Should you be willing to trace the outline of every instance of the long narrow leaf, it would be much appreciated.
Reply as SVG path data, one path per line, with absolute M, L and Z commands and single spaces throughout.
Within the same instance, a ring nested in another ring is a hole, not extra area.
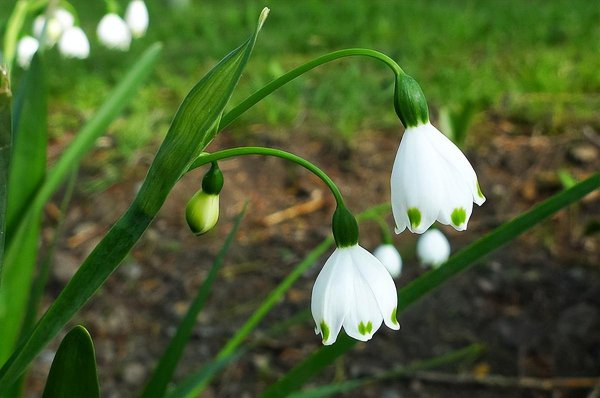
M 5 236 L 7 193 L 11 147 L 11 110 L 12 94 L 10 86 L 10 82 L 8 76 L 8 72 L 4 67 L 0 66 L 0 284 L 3 265 Z
M 600 187 L 600 173 L 597 173 L 567 190 L 560 192 L 510 221 L 502 225 L 452 256 L 444 265 L 421 276 L 399 291 L 399 301 L 398 314 L 413 303 L 426 295 L 459 273 L 466 270 L 478 260 L 515 238 L 554 213 L 567 206 L 579 200 L 589 193 Z M 297 390 L 308 380 L 349 350 L 356 344 L 356 340 L 351 339 L 346 335 L 340 335 L 336 344 L 318 349 L 279 380 L 264 391 L 260 398 L 285 397 Z
M 38 251 L 38 237 L 40 229 L 40 215 L 30 218 L 19 242 L 19 252 L 11 251 L 10 241 L 16 220 L 23 216 L 24 207 L 39 188 L 45 176 L 46 168 L 47 128 L 47 91 L 42 60 L 40 54 L 35 54 L 16 91 L 12 117 L 12 144 L 8 186 L 6 231 L 8 242 L 5 265 L 1 278 L 0 301 L 0 364 L 5 361 L 16 344 L 23 321 Z
M 114 271 L 154 218 L 167 197 L 168 193 L 191 162 L 216 134 L 214 128 L 236 85 L 249 58 L 260 27 L 267 13 L 262 13 L 258 26 L 251 38 L 227 56 L 204 77 L 192 90 L 184 100 L 174 119 L 143 184 L 134 201 L 126 212 L 115 224 L 82 265 L 41 319 L 29 336 L 0 370 L 0 394 L 13 384 L 26 367 L 43 348 L 93 295 Z
M 226 238 L 221 248 L 214 261 L 207 277 L 200 287 L 186 314 L 180 324 L 175 335 L 169 344 L 155 369 L 152 376 L 141 395 L 142 398 L 150 398 L 161 397 L 165 395 L 167 388 L 186 345 L 193 331 L 198 315 L 204 306 L 218 272 L 238 230 L 242 220 L 246 212 L 247 203 L 241 212 L 236 218 L 233 226 Z
M 75 397 L 96 398 L 100 397 L 99 385 L 96 367 L 96 361 L 93 343 L 91 337 L 86 329 L 82 326 L 75 326 L 65 337 L 61 343 L 57 351 L 50 370 L 42 398 L 71 398 Z

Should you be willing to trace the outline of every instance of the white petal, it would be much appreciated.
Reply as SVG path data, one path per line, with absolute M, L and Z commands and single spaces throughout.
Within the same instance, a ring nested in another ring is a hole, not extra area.
M 449 166 L 439 170 L 443 176 L 442 181 L 442 188 L 445 193 L 440 204 L 440 210 L 437 219 L 442 223 L 446 225 L 452 225 L 456 230 L 461 231 L 466 230 L 468 222 L 472 212 L 473 204 L 472 196 L 466 181 L 463 179 Z
M 114 13 L 111 13 L 104 16 L 99 23 L 97 29 L 97 34 L 99 39 L 102 44 L 109 48 L 123 51 L 127 51 L 129 49 L 131 42 L 131 33 L 127 25 L 123 19 Z
M 17 62 L 22 68 L 27 69 L 30 65 L 32 59 L 35 53 L 39 47 L 39 42 L 34 38 L 30 36 L 25 36 L 20 39 L 17 45 Z
M 421 233 L 426 231 L 436 219 L 439 212 L 439 208 L 443 195 L 441 188 L 442 183 L 440 173 L 441 161 L 435 150 L 431 145 L 424 130 L 425 125 L 406 129 L 398 150 L 392 171 L 391 182 L 391 197 L 393 214 L 397 224 L 397 233 L 407 226 L 412 232 Z M 410 220 L 409 213 L 412 214 L 413 221 Z
M 347 297 L 349 306 L 349 310 L 343 322 L 344 329 L 349 336 L 361 341 L 367 341 L 371 339 L 374 333 L 378 330 L 382 323 L 383 318 L 378 304 L 370 287 L 357 270 L 355 269 L 351 290 L 347 292 Z M 354 267 L 358 267 L 355 263 Z
M 59 51 L 63 56 L 67 57 L 83 59 L 89 57 L 90 47 L 86 34 L 80 28 L 75 26 L 67 29 L 63 34 L 58 44 Z
M 376 248 L 373 254 L 385 267 L 390 274 L 394 278 L 400 276 L 402 269 L 402 259 L 398 251 L 393 244 L 383 244 Z
M 396 330 L 399 329 L 399 325 L 395 317 L 397 308 L 397 293 L 394 281 L 381 262 L 370 253 L 359 245 L 356 245 L 347 249 L 352 250 L 352 260 L 358 273 L 364 280 L 370 289 L 378 305 L 385 324 L 389 327 Z
M 74 25 L 74 17 L 70 12 L 63 8 L 59 8 L 55 10 L 54 16 L 61 26 L 63 31 L 66 30 Z
M 450 245 L 448 240 L 442 232 L 436 229 L 431 229 L 422 235 L 417 242 L 417 255 L 421 263 L 425 265 L 438 266 L 445 262 L 449 258 L 451 250 Z
M 311 302 L 311 310 L 316 326 L 316 332 L 321 334 L 323 338 L 323 344 L 329 345 L 334 343 L 341 328 L 349 307 L 349 303 L 347 297 L 352 286 L 353 270 L 351 266 L 350 254 L 347 248 L 337 248 L 329 258 L 323 267 L 316 280 L 313 288 Z M 327 326 L 327 330 L 323 330 L 323 326 Z
M 125 19 L 134 37 L 138 38 L 144 35 L 148 27 L 149 21 L 149 17 L 147 8 L 143 0 L 132 0 L 128 5 L 125 15 Z

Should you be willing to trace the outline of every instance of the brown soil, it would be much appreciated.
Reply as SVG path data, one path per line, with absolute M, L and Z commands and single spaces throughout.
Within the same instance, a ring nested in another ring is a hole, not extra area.
M 247 199 L 251 207 L 225 262 L 177 373 L 177 379 L 207 362 L 248 317 L 266 295 L 313 247 L 329 234 L 333 203 L 325 187 L 315 177 L 279 159 L 248 157 L 221 163 L 226 178 L 222 198 L 222 213 L 217 230 L 197 239 L 188 231 L 183 218 L 185 203 L 198 187 L 202 170 L 181 180 L 154 223 L 116 273 L 74 321 L 87 326 L 95 342 L 104 398 L 130 397 L 140 390 L 207 272 L 224 236 Z M 371 375 L 412 361 L 425 359 L 478 342 L 486 349 L 475 361 L 438 369 L 448 375 L 506 376 L 511 378 L 600 377 L 600 242 L 596 231 L 600 215 L 599 196 L 597 191 L 482 260 L 478 266 L 462 274 L 400 315 L 401 331 L 380 330 L 370 342 L 360 344 L 310 384 Z M 474 164 L 487 200 L 483 207 L 475 209 L 467 232 L 459 233 L 444 227 L 455 251 L 509 219 L 562 189 L 555 170 L 566 168 L 579 180 L 600 169 L 598 135 L 589 129 L 549 137 L 525 130 L 506 121 L 491 121 L 472 136 L 467 155 Z M 291 151 L 318 163 L 341 187 L 351 208 L 357 212 L 389 199 L 389 175 L 401 132 L 363 132 L 350 146 L 331 139 L 296 132 L 287 135 L 255 125 L 252 133 L 242 139 L 238 135 L 222 134 L 210 149 L 242 145 L 266 145 Z M 263 321 L 250 340 L 262 339 L 259 345 L 230 366 L 215 379 L 203 397 L 253 397 L 321 345 L 309 318 L 293 326 L 282 336 L 266 338 L 264 332 L 278 322 L 308 308 L 311 289 L 325 257 L 307 272 Z M 127 171 L 123 182 L 90 197 L 78 191 L 67 217 L 64 237 L 60 241 L 46 299 L 46 306 L 131 200 L 152 158 L 144 154 Z M 425 381 L 410 377 L 371 385 L 343 396 L 354 397 L 586 397 L 591 389 L 531 390 L 438 381 Z M 404 256 L 404 272 L 396 284 L 399 288 L 424 272 L 413 256 L 416 237 L 405 231 L 394 240 Z M 42 388 L 56 343 L 41 355 L 27 385 L 34 397 Z M 379 244 L 378 227 L 367 223 L 361 226 L 361 244 L 370 250 Z M 95 178 L 91 165 L 104 162 L 110 149 L 97 149 L 84 168 L 81 181 Z M 273 213 L 300 204 L 307 213 L 274 223 Z M 53 234 L 50 205 L 45 240 Z

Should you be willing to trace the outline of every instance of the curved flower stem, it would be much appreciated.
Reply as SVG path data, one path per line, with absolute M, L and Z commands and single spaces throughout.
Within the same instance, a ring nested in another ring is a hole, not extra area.
M 198 156 L 191 164 L 187 171 L 189 171 L 206 164 L 216 161 L 239 156 L 250 155 L 261 155 L 277 157 L 291 161 L 307 169 L 317 176 L 328 186 L 336 200 L 338 206 L 345 206 L 341 192 L 337 186 L 329 176 L 317 166 L 305 159 L 292 153 L 277 149 L 262 147 L 239 147 L 219 151 L 212 153 L 204 153 Z
M 372 220 L 376 222 L 379 226 L 381 231 L 383 244 L 392 244 L 393 240 L 392 239 L 392 235 L 390 231 L 390 229 L 388 225 L 383 218 L 379 215 L 377 216 L 372 218 Z
M 264 98 L 272 93 L 279 88 L 303 74 L 323 64 L 342 58 L 352 56 L 363 56 L 376 59 L 386 64 L 392 71 L 396 77 L 404 74 L 404 72 L 398 64 L 388 56 L 376 50 L 360 48 L 350 48 L 336 51 L 326 54 L 304 64 L 290 71 L 269 83 L 251 95 L 223 116 L 220 123 L 217 131 L 224 129 L 237 118 Z

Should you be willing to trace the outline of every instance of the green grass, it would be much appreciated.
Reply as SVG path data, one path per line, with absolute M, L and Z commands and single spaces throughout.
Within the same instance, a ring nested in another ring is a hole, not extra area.
M 170 1 L 149 0 L 151 23 L 147 37 L 134 42 L 131 52 L 125 54 L 102 49 L 95 39 L 95 26 L 103 12 L 103 1 L 73 0 L 84 28 L 92 40 L 92 57 L 85 61 L 62 60 L 56 53 L 50 57 L 51 133 L 56 136 L 75 129 L 93 112 L 109 89 L 149 44 L 157 40 L 164 42 L 165 52 L 154 78 L 127 113 L 111 129 L 125 158 L 139 145 L 164 134 L 177 105 L 192 84 L 218 59 L 239 42 L 264 5 L 271 7 L 271 14 L 233 104 L 283 72 L 325 52 L 346 47 L 370 47 L 387 53 L 420 82 L 434 109 L 459 106 L 468 102 L 522 122 L 541 124 L 543 131 L 556 131 L 572 124 L 590 123 L 600 125 L 598 113 L 600 82 L 600 7 L 590 0 L 489 0 L 484 2 L 461 0 L 387 1 L 335 1 L 325 3 L 321 0 L 286 1 L 191 0 L 189 7 L 177 10 L 169 7 Z M 243 117 L 234 128 L 242 135 L 250 124 L 270 124 L 286 130 L 299 129 L 328 136 L 352 138 L 358 131 L 368 128 L 396 128 L 398 124 L 391 102 L 392 80 L 386 68 L 370 60 L 342 60 L 315 71 L 286 87 Z

